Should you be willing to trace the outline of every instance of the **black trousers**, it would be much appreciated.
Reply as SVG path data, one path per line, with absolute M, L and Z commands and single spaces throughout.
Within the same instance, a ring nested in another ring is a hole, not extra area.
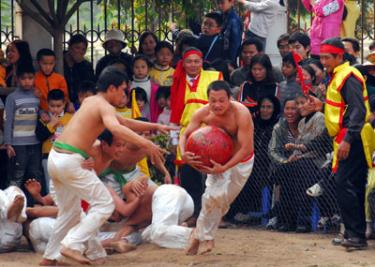
M 180 179 L 181 185 L 188 193 L 192 198 L 194 203 L 194 212 L 193 216 L 197 218 L 199 214 L 201 209 L 201 204 L 202 200 L 201 199 L 204 192 L 205 186 L 205 175 L 204 175 L 195 169 L 188 165 L 185 164 L 180 167 Z
M 365 198 L 365 189 L 367 178 L 368 169 L 363 149 L 362 140 L 352 142 L 348 158 L 339 162 L 339 165 L 335 177 L 337 201 L 340 209 L 343 222 L 345 226 L 345 237 L 347 238 L 356 237 L 364 239 L 366 227 L 364 202 Z

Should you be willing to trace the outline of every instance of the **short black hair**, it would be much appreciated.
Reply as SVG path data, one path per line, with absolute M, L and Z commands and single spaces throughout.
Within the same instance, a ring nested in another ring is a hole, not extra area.
M 352 47 L 355 52 L 359 52 L 360 50 L 360 46 L 359 41 L 353 38 L 350 38 L 349 37 L 342 39 L 343 42 L 347 42 L 351 43 Z
M 98 140 L 106 142 L 109 146 L 111 146 L 113 142 L 113 134 L 107 129 L 106 129 L 98 136 Z
M 56 58 L 56 55 L 53 50 L 47 48 L 44 48 L 40 49 L 37 53 L 37 61 L 39 61 L 45 56 L 52 56 Z
M 224 20 L 223 15 L 221 13 L 217 12 L 213 11 L 215 12 L 210 12 L 204 15 L 205 18 L 209 18 L 215 20 L 216 24 L 220 27 L 222 27 Z
M 314 65 L 320 69 L 320 70 L 324 71 L 324 67 L 320 61 L 320 60 L 313 58 L 308 58 L 310 59 L 307 59 L 303 62 L 305 63 L 303 64 Z
M 306 48 L 311 45 L 311 41 L 309 36 L 305 33 L 301 32 L 294 32 L 294 33 L 290 35 L 288 42 L 290 44 L 292 44 L 298 42 L 305 48 Z
M 106 92 L 109 86 L 112 85 L 116 87 L 118 87 L 125 82 L 126 83 L 130 82 L 129 81 L 127 74 L 117 69 L 116 67 L 112 66 L 108 66 L 101 73 L 97 82 L 97 88 L 99 92 Z
M 156 46 L 155 49 L 155 54 L 159 52 L 160 52 L 161 49 L 166 48 L 173 54 L 174 52 L 172 44 L 168 43 L 170 42 L 164 41 L 159 41 Z
M 259 53 L 264 51 L 264 47 L 262 42 L 257 38 L 255 37 L 250 37 L 252 38 L 247 38 L 242 44 L 240 48 L 240 54 L 243 50 L 244 46 L 250 45 L 254 45 Z
M 192 47 L 196 47 L 198 42 L 197 38 L 193 36 L 186 36 L 184 37 L 183 37 L 178 45 L 178 50 L 182 52 L 180 53 L 184 52 L 181 50 L 183 50 L 183 46 Z
M 277 42 L 277 46 L 279 47 L 281 42 L 284 41 L 289 41 L 289 39 L 290 37 L 288 33 L 285 33 L 279 36 Z
M 294 66 L 294 68 L 298 68 L 297 67 L 295 60 L 294 61 L 293 54 L 290 52 L 288 52 L 282 59 L 282 63 L 285 64 L 283 63 L 288 64 L 290 64 Z
M 88 41 L 86 37 L 84 35 L 80 34 L 76 34 L 72 36 L 71 37 L 68 42 L 68 46 L 72 46 L 74 44 L 80 43 L 84 43 L 87 48 L 88 44 Z
M 148 103 L 147 94 L 145 90 L 143 88 L 139 87 L 136 87 L 131 90 L 131 95 L 133 95 L 132 92 L 135 91 L 135 96 L 136 100 L 142 100 L 146 103 Z
M 171 87 L 169 86 L 160 86 L 157 91 L 156 94 L 156 100 L 161 99 L 159 98 L 163 98 L 168 99 L 170 96 L 170 91 Z
M 134 67 L 135 62 L 139 60 L 144 60 L 142 61 L 146 62 L 147 65 L 150 69 L 152 65 L 152 64 L 147 57 L 143 54 L 137 54 L 133 59 L 132 64 Z
M 375 41 L 374 42 L 373 40 L 369 46 L 369 50 L 371 50 L 375 49 Z
M 229 98 L 231 97 L 231 89 L 229 84 L 225 81 L 221 80 L 217 80 L 210 83 L 207 90 L 207 95 L 209 96 L 211 91 L 217 91 L 224 90 Z
M 97 92 L 96 84 L 92 81 L 88 80 L 85 80 L 81 82 L 79 87 L 78 89 L 78 93 L 82 93 L 91 92 L 94 94 L 98 93 Z
M 325 44 L 333 46 L 339 48 L 343 50 L 345 50 L 345 47 L 342 41 L 339 37 L 332 37 L 334 38 L 330 38 L 325 40 L 320 44 Z M 336 55 L 334 54 L 330 53 L 333 55 Z
M 296 102 L 295 101 L 295 97 L 288 97 L 284 100 L 283 105 L 284 109 L 285 107 L 287 102 L 292 101 Z
M 16 72 L 16 76 L 19 77 L 23 76 L 25 74 L 33 74 L 33 75 L 35 74 L 35 70 L 32 64 L 17 64 Z
M 60 89 L 54 89 L 48 92 L 47 101 L 55 100 L 56 101 L 60 100 L 64 101 L 65 97 L 65 96 L 64 92 Z

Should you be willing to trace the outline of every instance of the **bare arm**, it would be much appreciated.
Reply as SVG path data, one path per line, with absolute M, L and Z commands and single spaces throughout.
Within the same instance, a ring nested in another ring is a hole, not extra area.
M 108 188 L 112 196 L 113 200 L 115 204 L 115 208 L 122 216 L 127 217 L 131 216 L 138 207 L 140 202 L 140 198 L 138 197 L 132 199 L 132 201 L 125 201 L 121 199 L 113 189 L 109 187 L 110 188 Z
M 125 118 L 118 114 L 116 114 L 117 118 L 121 125 L 125 126 L 136 132 L 151 131 L 160 131 L 164 133 L 165 133 L 169 130 L 177 129 L 175 128 L 177 127 L 168 126 L 155 123 L 145 122 L 133 119 Z

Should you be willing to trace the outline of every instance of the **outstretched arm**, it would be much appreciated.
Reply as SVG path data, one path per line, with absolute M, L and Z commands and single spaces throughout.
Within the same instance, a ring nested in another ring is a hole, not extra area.
M 172 126 L 163 125 L 155 123 L 145 122 L 133 119 L 125 118 L 118 114 L 116 114 L 117 118 L 121 125 L 125 126 L 136 132 L 151 131 L 159 131 L 165 133 L 166 133 L 170 130 L 176 130 L 176 127 Z

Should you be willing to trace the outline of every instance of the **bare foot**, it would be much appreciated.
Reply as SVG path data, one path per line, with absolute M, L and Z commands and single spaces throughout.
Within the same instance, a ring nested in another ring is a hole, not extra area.
M 43 258 L 41 262 L 40 261 L 39 266 L 72 266 L 66 263 L 55 260 L 51 260 Z
M 92 260 L 90 261 L 92 265 L 104 265 L 106 261 L 107 260 L 103 257 L 104 258 L 98 258 L 94 260 Z
M 91 265 L 91 261 L 79 252 L 80 251 L 75 250 L 62 246 L 60 253 L 64 256 L 68 258 L 78 262 L 81 264 L 87 265 Z
M 123 240 L 119 240 L 121 241 L 117 241 L 111 242 L 110 247 L 116 251 L 116 252 L 121 253 L 125 253 L 136 249 L 136 246 L 130 244 Z
M 23 196 L 19 195 L 17 195 L 14 200 L 10 207 L 8 208 L 7 217 L 9 221 L 16 222 L 20 216 L 24 205 L 25 200 Z
M 214 240 L 208 240 L 204 242 L 204 245 L 205 249 L 199 254 L 202 255 L 206 254 L 212 251 L 214 247 Z
M 186 255 L 197 255 L 199 249 L 200 241 L 194 237 L 195 232 L 195 228 L 191 233 L 189 241 L 189 244 L 185 252 Z

